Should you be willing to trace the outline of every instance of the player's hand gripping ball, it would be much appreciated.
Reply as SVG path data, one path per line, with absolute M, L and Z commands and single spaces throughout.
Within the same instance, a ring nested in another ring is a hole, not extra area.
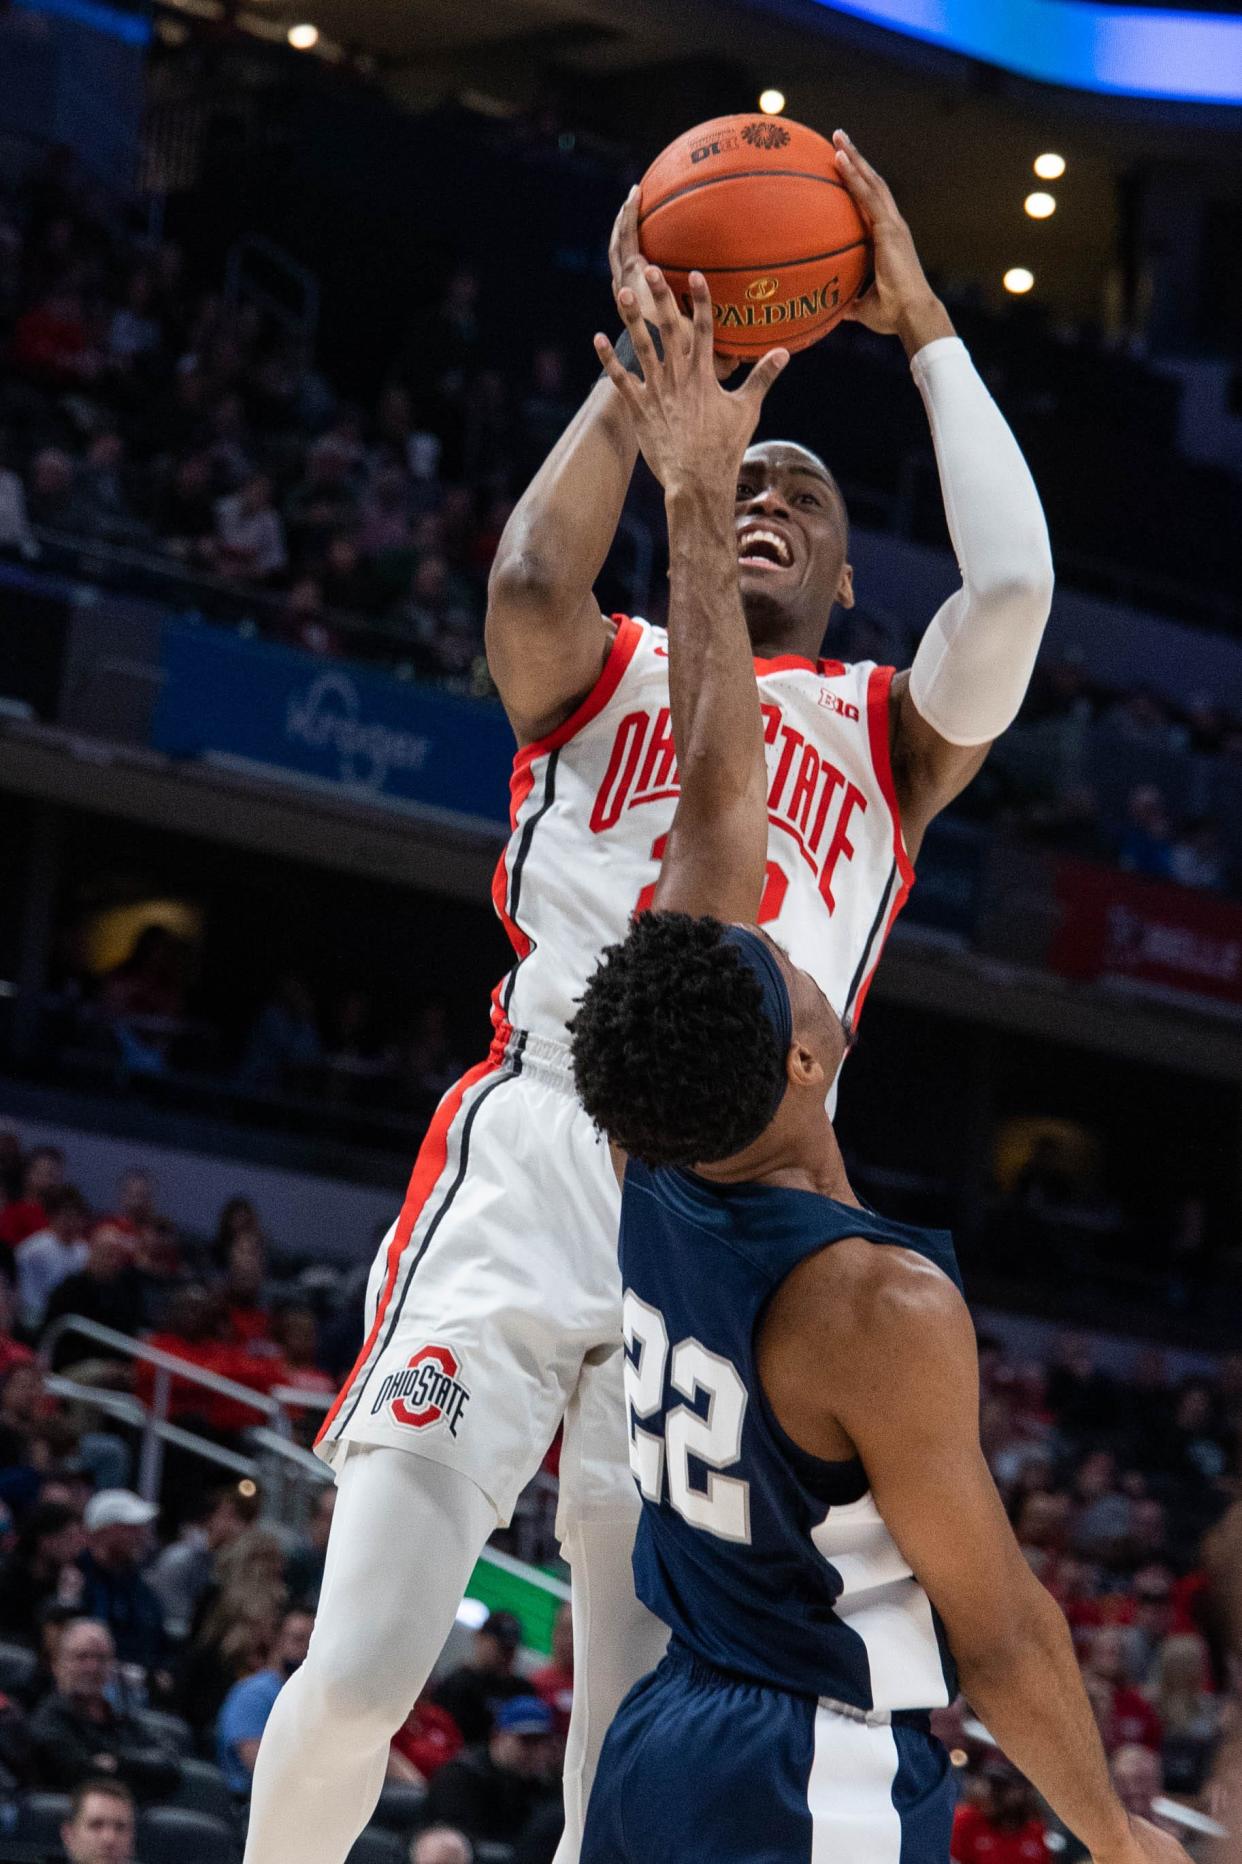
M 685 133 L 661 152 L 642 180 L 638 204 L 638 230 L 643 256 L 663 272 L 683 308 L 689 310 L 689 271 L 704 273 L 712 297 L 717 352 L 752 361 L 777 343 L 793 352 L 810 346 L 839 322 L 870 277 L 872 251 L 868 228 L 841 178 L 832 143 L 798 122 L 757 115 L 720 117 Z

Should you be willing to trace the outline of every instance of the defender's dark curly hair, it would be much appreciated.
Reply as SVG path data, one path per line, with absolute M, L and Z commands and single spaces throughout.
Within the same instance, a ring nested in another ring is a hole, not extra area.
M 769 1121 L 786 1060 L 762 1003 L 761 985 L 724 937 L 721 921 L 671 912 L 648 912 L 634 919 L 624 942 L 605 949 L 571 1025 L 575 1084 L 586 1111 L 609 1138 L 649 1166 L 687 1166 L 729 1158 L 757 1138 Z

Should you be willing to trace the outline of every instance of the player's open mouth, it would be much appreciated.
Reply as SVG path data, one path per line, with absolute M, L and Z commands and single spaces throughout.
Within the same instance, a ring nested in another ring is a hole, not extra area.
M 792 554 L 788 541 L 776 531 L 763 527 L 749 526 L 740 533 L 738 541 L 738 558 L 739 568 L 755 569 L 768 572 L 788 567 L 792 562 Z

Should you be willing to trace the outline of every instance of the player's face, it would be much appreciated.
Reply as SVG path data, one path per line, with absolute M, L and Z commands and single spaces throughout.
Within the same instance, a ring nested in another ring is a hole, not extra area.
M 770 637 L 775 623 L 778 633 L 804 627 L 821 635 L 834 602 L 852 603 L 851 579 L 846 560 L 847 536 L 844 508 L 839 494 L 814 455 L 792 443 L 768 442 L 749 448 L 738 479 L 735 508 L 740 591 L 753 638 Z

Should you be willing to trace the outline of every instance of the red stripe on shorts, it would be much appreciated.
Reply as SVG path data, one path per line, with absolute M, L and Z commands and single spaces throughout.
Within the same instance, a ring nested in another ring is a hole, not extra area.
M 400 1262 L 417 1222 L 445 1168 L 447 1160 L 449 1135 L 468 1091 L 481 1080 L 498 1071 L 503 1059 L 490 1057 L 467 1072 L 445 1096 L 432 1119 L 417 1156 L 400 1216 L 388 1250 L 385 1280 L 371 1328 L 356 1361 L 319 1431 L 315 1444 L 322 1443 L 336 1419 L 347 1396 L 370 1357 L 384 1322 L 398 1277 Z

